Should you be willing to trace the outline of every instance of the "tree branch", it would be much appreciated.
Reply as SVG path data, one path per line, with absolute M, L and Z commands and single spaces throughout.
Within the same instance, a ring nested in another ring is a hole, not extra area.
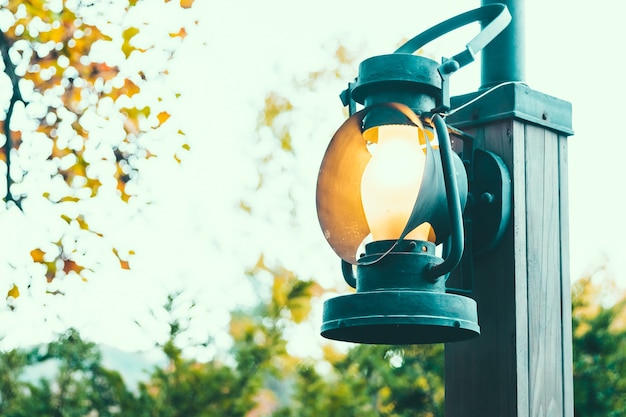
M 12 94 L 4 122 L 4 132 L 6 139 L 3 149 L 6 157 L 6 193 L 5 202 L 13 201 L 21 211 L 21 199 L 15 199 L 11 192 L 11 187 L 13 183 L 10 172 L 11 164 L 11 150 L 13 149 L 14 143 L 10 127 L 12 117 L 15 104 L 20 101 L 25 104 L 20 92 L 19 85 L 19 78 L 16 74 L 14 65 L 9 56 L 9 52 L 10 46 L 8 41 L 3 32 L 0 31 L 0 49 L 4 66 L 4 71 L 11 81 L 12 89 Z

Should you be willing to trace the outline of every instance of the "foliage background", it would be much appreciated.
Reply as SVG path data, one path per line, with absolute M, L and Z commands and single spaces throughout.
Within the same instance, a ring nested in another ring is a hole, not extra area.
M 60 19 L 59 4 L 88 13 L 81 23 L 94 26 L 96 17 L 108 16 L 92 29 L 93 41 L 100 36 L 114 48 L 94 48 L 92 62 L 85 66 L 85 103 L 64 111 L 48 81 L 69 84 L 71 75 L 52 68 L 65 66 L 49 47 L 29 73 L 23 64 L 23 75 L 53 95 L 37 97 L 44 106 L 12 124 L 23 132 L 54 137 L 52 129 L 62 130 L 63 118 L 48 113 L 88 113 L 91 93 L 109 103 L 110 116 L 100 140 L 103 144 L 102 174 L 88 174 L 80 125 L 70 124 L 77 146 L 38 148 L 23 134 L 23 166 L 31 179 L 21 212 L 9 203 L 0 216 L 2 230 L 0 274 L 8 302 L 1 312 L 4 353 L 9 355 L 6 378 L 18 378 L 25 366 L 47 356 L 10 349 L 38 342 L 63 345 L 69 352 L 49 354 L 64 358 L 58 375 L 47 382 L 20 382 L 7 392 L 29 393 L 42 401 L 28 401 L 29 396 L 11 404 L 57 406 L 64 396 L 50 387 L 65 386 L 81 391 L 82 404 L 67 404 L 67 413 L 85 414 L 90 408 L 109 415 L 136 401 L 165 415 L 175 415 L 174 405 L 187 401 L 192 386 L 205 387 L 207 396 L 194 395 L 206 406 L 213 394 L 232 399 L 221 404 L 226 410 L 203 410 L 209 415 L 262 415 L 261 405 L 288 416 L 332 408 L 359 413 L 410 413 L 396 398 L 403 398 L 395 379 L 412 388 L 413 411 L 438 414 L 441 396 L 437 360 L 421 361 L 436 356 L 438 350 L 398 351 L 357 349 L 348 353 L 310 343 L 318 328 L 320 299 L 305 302 L 299 294 L 327 297 L 318 286 L 298 284 L 294 277 L 313 279 L 327 291 L 343 291 L 334 257 L 319 234 L 312 199 L 316 170 L 331 133 L 345 117 L 336 95 L 356 73 L 356 64 L 367 56 L 388 52 L 401 40 L 472 5 L 456 1 L 423 13 L 421 4 L 406 1 L 395 8 L 365 8 L 360 2 L 320 3 L 305 15 L 299 5 L 284 1 L 215 4 L 197 1 L 188 11 L 180 1 L 4 2 L 2 10 L 31 6 L 25 18 Z M 596 116 L 575 119 L 577 135 L 571 142 L 572 256 L 574 279 L 604 251 L 610 268 L 620 271 L 624 258 L 614 255 L 625 226 L 619 205 L 599 184 L 613 175 L 625 146 L 602 120 L 620 120 L 619 106 L 610 104 L 623 94 L 624 83 L 616 79 L 609 90 L 579 82 L 598 71 L 596 62 L 576 58 L 590 21 L 606 23 L 593 28 L 600 38 L 616 37 L 619 2 L 604 0 L 592 7 L 582 6 L 555 30 L 533 32 L 529 38 L 528 68 L 531 87 L 573 101 L 576 114 Z M 619 394 L 621 332 L 613 328 L 597 334 L 584 329 L 605 327 L 622 316 L 593 297 L 580 302 L 598 314 L 574 316 L 581 342 L 578 352 L 589 352 L 577 364 L 585 389 L 599 396 L 576 399 L 601 410 Z M 100 363 L 94 345 L 109 343 L 129 349 L 155 350 L 166 355 L 169 365 L 155 369 L 149 382 L 129 394 Z M 556 24 L 553 18 L 567 3 L 528 1 L 529 19 L 547 30 Z M 51 27 L 30 38 L 34 45 L 50 36 L 54 42 L 70 43 L 65 26 Z M 476 66 L 453 80 L 456 93 L 476 89 Z M 2 89 L 6 109 L 11 103 L 6 76 Z M 107 65 L 91 79 L 90 64 Z M 451 48 L 432 53 L 458 52 L 464 41 Z M 287 303 L 291 294 L 303 310 Z M 15 177 L 18 183 L 26 178 L 20 170 Z M 79 333 L 62 333 L 67 328 L 79 328 Z M 593 378 L 602 374 L 611 386 Z M 616 273 L 618 289 L 625 275 Z M 74 344 L 83 353 L 71 354 Z M 403 363 L 403 376 L 394 374 Z
M 186 304 L 176 293 L 169 296 L 163 307 L 169 316 L 169 338 L 159 348 L 165 360 L 146 369 L 136 386 L 126 383 L 117 369 L 104 367 L 100 349 L 92 342 L 83 339 L 75 329 L 69 330 L 47 345 L 6 351 L 0 354 L 0 416 L 50 415 L 55 416 L 113 415 L 136 416 L 337 416 L 443 416 L 443 345 L 400 346 L 360 345 L 343 351 L 330 341 L 323 345 L 324 358 L 301 357 L 288 353 L 286 331 L 289 324 L 307 319 L 312 297 L 319 296 L 319 286 L 312 281 L 302 280 L 284 268 L 270 268 L 260 262 L 253 274 L 265 271 L 273 275 L 273 293 L 254 308 L 232 312 L 229 333 L 234 343 L 229 350 L 216 355 L 210 361 L 199 361 L 183 354 L 181 337 L 187 328 L 194 305 Z M 614 284 L 599 271 L 578 281 L 573 291 L 575 416 L 620 416 L 626 412 L 626 384 L 623 376 L 626 369 L 626 294 L 622 292 L 617 303 L 603 305 L 609 291 L 614 297 Z M 27 371 L 47 363 L 48 373 Z M 213 345 L 214 341 L 206 340 L 204 346 Z
M 158 72 L 151 55 L 142 53 L 154 40 L 155 50 L 173 48 L 173 59 L 166 61 L 168 76 L 160 76 L 139 94 L 147 94 L 146 102 L 168 92 L 180 98 L 163 102 L 155 117 L 164 110 L 172 116 L 142 142 L 149 142 L 156 157 L 140 159 L 142 174 L 133 186 L 136 194 L 126 204 L 114 198 L 94 205 L 88 224 L 97 234 L 107 231 L 96 247 L 87 256 L 97 257 L 97 271 L 82 270 L 90 279 L 89 286 L 76 279 L 65 280 L 66 297 L 45 297 L 45 290 L 61 290 L 61 279 L 50 288 L 42 279 L 30 291 L 39 298 L 19 297 L 24 307 L 5 321 L 3 345 L 13 347 L 37 333 L 39 341 L 52 341 L 56 332 L 68 327 L 76 327 L 95 340 L 142 350 L 150 347 L 154 338 L 166 339 L 166 328 L 146 311 L 155 310 L 169 293 L 185 290 L 206 300 L 201 316 L 212 315 L 209 327 L 199 318 L 199 333 L 224 334 L 230 309 L 254 303 L 259 290 L 240 274 L 263 254 L 270 262 L 281 263 L 304 276 L 313 277 L 326 288 L 342 288 L 335 258 L 318 231 L 313 201 L 315 175 L 328 139 L 344 117 L 337 95 L 354 76 L 357 63 L 368 56 L 388 52 L 400 42 L 432 24 L 476 5 L 470 2 L 450 2 L 422 13 L 422 4 L 400 1 L 396 7 L 363 8 L 359 2 L 320 3 L 304 16 L 299 6 L 283 0 L 272 0 L 269 4 L 196 2 L 187 14 L 175 14 L 179 1 L 138 2 L 140 13 L 118 13 L 130 4 L 124 0 L 92 3 L 66 1 L 68 6 L 84 5 L 88 11 L 109 10 L 112 14 L 106 30 L 115 32 L 117 52 L 106 57 L 118 64 L 126 58 L 119 50 L 131 27 L 140 29 L 129 41 L 135 61 L 124 73 L 137 83 L 139 71 Z M 618 252 L 620 231 L 626 231 L 626 222 L 619 212 L 617 196 L 601 187 L 626 146 L 605 122 L 577 115 L 597 114 L 608 120 L 619 120 L 619 106 L 613 104 L 626 84 L 616 79 L 610 89 L 598 89 L 580 81 L 597 70 L 593 60 L 580 60 L 563 70 L 562 62 L 574 62 L 578 45 L 584 44 L 585 36 L 579 29 L 589 20 L 607 23 L 592 27 L 600 38 L 616 36 L 607 29 L 622 27 L 612 23 L 623 6 L 614 0 L 602 0 L 598 7 L 581 6 L 548 37 L 539 29 L 527 32 L 527 77 L 531 87 L 574 102 L 576 136 L 570 140 L 571 257 L 573 278 L 582 276 L 590 264 L 604 261 L 621 276 L 626 269 Z M 47 215 L 31 216 L 27 222 L 8 210 L 0 219 L 5 234 L 22 238 L 1 240 L 3 290 L 9 291 L 15 281 L 22 290 L 46 265 L 34 265 L 30 251 L 38 248 Z M 261 128 L 259 115 L 271 94 L 288 100 L 291 110 L 276 120 L 276 128 L 290 126 L 291 151 L 284 151 L 271 128 Z M 527 21 L 547 30 L 558 23 L 551 20 L 566 4 L 560 0 L 549 3 L 527 0 Z M 453 94 L 477 89 L 477 63 L 454 75 Z M 468 39 L 465 35 L 428 51 L 433 56 L 456 53 Z M 340 44 L 349 63 L 335 68 Z M 114 247 L 131 269 L 121 271 Z M 82 236 L 89 235 L 78 220 L 72 225 Z M 310 77 L 318 72 L 321 78 L 310 89 Z M 56 237 L 49 237 L 49 257 L 53 252 Z M 13 267 L 16 263 L 28 273 L 14 274 Z M 218 336 L 222 348 L 229 344 L 226 337 Z M 378 25 L 356 24 L 370 21 L 377 16 Z M 595 108 L 598 102 L 605 103 L 600 114 Z M 588 222 L 589 212 L 596 214 L 593 223 Z M 181 148 L 186 142 L 193 152 Z M 176 140 L 180 129 L 185 137 Z M 597 48 L 611 48 L 603 42 Z

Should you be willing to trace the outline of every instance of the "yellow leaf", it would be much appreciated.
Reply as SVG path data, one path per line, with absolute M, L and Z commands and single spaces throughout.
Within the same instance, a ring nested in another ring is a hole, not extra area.
M 290 135 L 288 131 L 283 134 L 280 139 L 281 145 L 282 150 L 289 152 L 293 152 L 292 141 L 291 135 Z
M 291 111 L 293 107 L 292 103 L 286 98 L 282 96 L 275 92 L 273 92 L 266 95 L 264 109 L 261 113 L 260 117 L 260 121 L 266 126 L 272 126 L 276 118 L 280 115 L 287 112 Z
M 77 265 L 75 261 L 67 259 L 68 260 L 64 260 L 63 272 L 64 270 L 65 274 L 67 274 L 72 271 L 77 272 L 75 273 L 80 274 L 84 268 L 83 266 Z
M 111 67 L 104 63 L 97 63 L 95 62 L 90 64 L 90 77 L 95 78 L 98 76 L 106 80 L 111 80 L 119 73 L 119 69 L 116 67 Z
M 311 297 L 319 297 L 323 295 L 325 291 L 323 287 L 317 283 L 313 281 L 307 289 L 308 293 Z
M 239 208 L 249 214 L 251 214 L 252 210 L 252 207 L 247 203 L 243 200 L 240 200 L 239 204 Z
M 84 219 L 85 218 L 81 215 L 76 218 L 76 219 L 81 229 L 85 230 L 89 230 L 89 226 Z
M 345 358 L 346 354 L 339 351 L 331 345 L 327 344 L 322 347 L 323 356 L 325 360 L 332 364 L 336 364 L 337 363 Z
M 267 271 L 269 270 L 264 261 L 264 256 L 265 255 L 261 254 L 255 265 L 254 269 L 257 270 L 263 270 Z
M 121 258 L 119 253 L 117 249 L 115 248 L 111 249 L 118 259 L 120 263 L 120 267 L 123 269 L 129 270 L 130 268 L 130 266 L 129 261 Z
M 181 7 L 186 9 L 191 8 L 192 4 L 193 4 L 194 0 L 180 0 L 180 3 Z
M 122 94 L 129 96 L 127 97 L 131 97 L 136 94 L 139 93 L 140 89 L 134 82 L 128 79 L 124 79 L 124 86 L 120 89 Z
M 255 326 L 253 321 L 250 317 L 233 314 L 230 321 L 229 326 L 229 334 L 236 340 L 241 340 L 248 334 L 252 332 Z
M 135 35 L 139 33 L 139 29 L 134 27 L 130 27 L 122 32 L 124 41 L 122 45 L 122 50 L 127 59 L 136 48 L 130 45 L 130 41 Z
M 170 33 L 169 36 L 174 38 L 175 37 L 185 38 L 187 35 L 187 33 L 184 27 L 181 27 L 179 31 L 175 33 Z
M 66 196 L 59 200 L 59 202 L 76 202 L 80 201 L 80 199 L 76 197 L 70 196 Z
M 287 289 L 288 284 L 285 277 L 277 276 L 274 279 L 272 291 L 272 298 L 277 307 L 281 309 L 285 307 L 287 303 L 288 287 Z
M 380 388 L 378 392 L 379 396 L 383 398 L 381 399 L 387 399 L 391 396 L 392 392 L 389 386 L 384 386 Z
M 35 249 L 31 251 L 30 254 L 34 262 L 44 263 L 44 258 L 45 252 L 40 249 Z
M 183 143 L 182 148 L 186 150 L 190 150 L 190 145 L 188 144 L 184 144 Z
M 18 298 L 20 294 L 19 290 L 17 286 L 18 285 L 13 284 L 13 286 L 7 293 L 7 298 L 9 297 Z
M 573 329 L 574 331 L 574 336 L 578 338 L 582 337 L 587 333 L 592 330 L 592 328 L 590 324 L 586 322 L 580 322 L 577 327 Z
M 125 187 L 126 189 L 126 184 L 123 179 L 119 179 L 118 181 L 117 188 L 120 193 L 120 197 L 124 202 L 128 202 L 131 196 L 126 192 Z
M 289 300 L 287 306 L 291 314 L 292 320 L 296 323 L 302 323 L 307 317 L 311 310 L 311 306 L 309 298 L 305 297 L 297 297 Z
M 54 262 L 46 262 L 47 269 L 46 274 L 46 279 L 48 283 L 52 282 L 52 281 L 56 276 L 56 263 Z
M 126 115 L 130 118 L 137 118 L 140 116 L 147 117 L 149 116 L 151 111 L 149 105 L 144 107 L 140 109 L 136 108 L 122 108 L 121 110 L 126 113 Z
M 623 334 L 626 330 L 626 308 L 620 308 L 618 312 L 609 326 L 608 330 L 614 334 Z M 624 300 L 622 300 L 622 306 L 626 305 Z
M 416 379 L 415 383 L 418 387 L 425 391 L 427 391 L 430 389 L 430 385 L 427 378 L 423 375 L 421 375 Z
M 157 117 L 159 121 L 159 125 L 163 124 L 166 121 L 170 118 L 170 114 L 164 111 L 158 114 Z
M 66 28 L 61 25 L 59 27 L 48 32 L 48 40 L 52 40 L 55 44 L 58 43 L 62 42 L 65 34 L 65 29 Z
M 91 189 L 91 197 L 95 197 L 97 194 L 99 187 L 103 184 L 97 179 L 87 178 L 87 183 L 86 181 L 85 187 Z
M 85 30 L 89 35 L 92 39 L 96 39 L 100 40 L 111 41 L 112 39 L 111 37 L 103 33 L 95 26 L 87 25 Z M 75 21 L 76 17 L 72 12 L 72 16 L 66 16 L 66 17 L 70 22 Z M 65 10 L 68 11 L 67 7 Z

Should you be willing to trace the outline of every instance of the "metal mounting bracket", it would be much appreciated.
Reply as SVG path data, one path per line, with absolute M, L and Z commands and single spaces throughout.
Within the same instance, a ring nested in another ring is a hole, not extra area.
M 465 252 L 458 268 L 452 272 L 448 280 L 446 291 L 450 293 L 467 294 L 472 292 L 474 279 L 473 274 L 473 259 L 494 249 L 505 233 L 509 223 L 511 212 L 511 179 L 507 166 L 499 156 L 491 152 L 480 149 L 474 149 L 468 160 L 469 195 L 464 214 L 465 244 Z

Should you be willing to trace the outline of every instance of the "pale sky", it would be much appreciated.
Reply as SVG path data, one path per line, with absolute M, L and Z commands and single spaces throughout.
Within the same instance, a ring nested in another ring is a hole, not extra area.
M 191 150 L 180 166 L 167 159 L 144 170 L 144 185 L 156 203 L 140 215 L 120 223 L 112 213 L 109 233 L 135 251 L 130 271 L 111 270 L 92 278 L 88 284 L 77 283 L 65 297 L 46 298 L 44 308 L 30 301 L 15 312 L 0 312 L 5 347 L 50 338 L 50 331 L 69 325 L 78 327 L 90 339 L 128 349 L 146 349 L 166 334 L 163 312 L 159 309 L 169 292 L 183 291 L 182 300 L 196 300 L 193 336 L 201 339 L 210 334 L 223 346 L 229 345 L 226 330 L 229 309 L 255 301 L 254 291 L 243 273 L 264 252 L 270 265 L 281 263 L 304 278 L 314 278 L 327 287 L 342 288 L 340 263 L 321 235 L 315 213 L 315 180 L 321 158 L 331 136 L 342 121 L 338 94 L 357 73 L 325 89 L 296 98 L 298 108 L 291 121 L 297 160 L 279 157 L 262 194 L 255 196 L 250 191 L 256 184 L 255 158 L 275 145 L 256 142 L 254 127 L 266 93 L 275 89 L 293 97 L 292 80 L 304 78 L 309 72 L 332 66 L 334 49 L 339 42 L 363 58 L 390 52 L 402 41 L 454 15 L 479 6 L 479 1 L 446 0 L 437 2 L 401 1 L 365 6 L 362 1 L 321 1 L 303 4 L 286 0 L 214 2 L 195 0 L 199 27 L 193 28 L 178 51 L 169 82 L 183 95 L 170 120 L 181 124 L 190 139 Z M 618 158 L 626 154 L 626 143 L 620 136 L 621 98 L 626 96 L 626 83 L 619 73 L 620 40 L 626 37 L 621 18 L 626 8 L 620 0 L 601 0 L 594 3 L 527 0 L 526 80 L 530 87 L 573 103 L 575 137 L 570 138 L 570 216 L 572 281 L 596 265 L 607 261 L 611 272 L 626 288 L 626 259 L 621 252 L 626 223 L 619 204 L 622 200 Z M 477 90 L 479 65 L 477 61 L 452 77 L 453 95 Z M 294 330 L 294 338 L 316 333 L 321 317 L 316 309 L 312 324 Z M 253 203 L 254 217 L 236 210 L 242 195 Z M 288 216 L 292 206 L 285 202 L 287 188 L 292 188 L 298 215 L 295 220 Z M 462 50 L 469 37 L 436 53 L 452 55 Z

